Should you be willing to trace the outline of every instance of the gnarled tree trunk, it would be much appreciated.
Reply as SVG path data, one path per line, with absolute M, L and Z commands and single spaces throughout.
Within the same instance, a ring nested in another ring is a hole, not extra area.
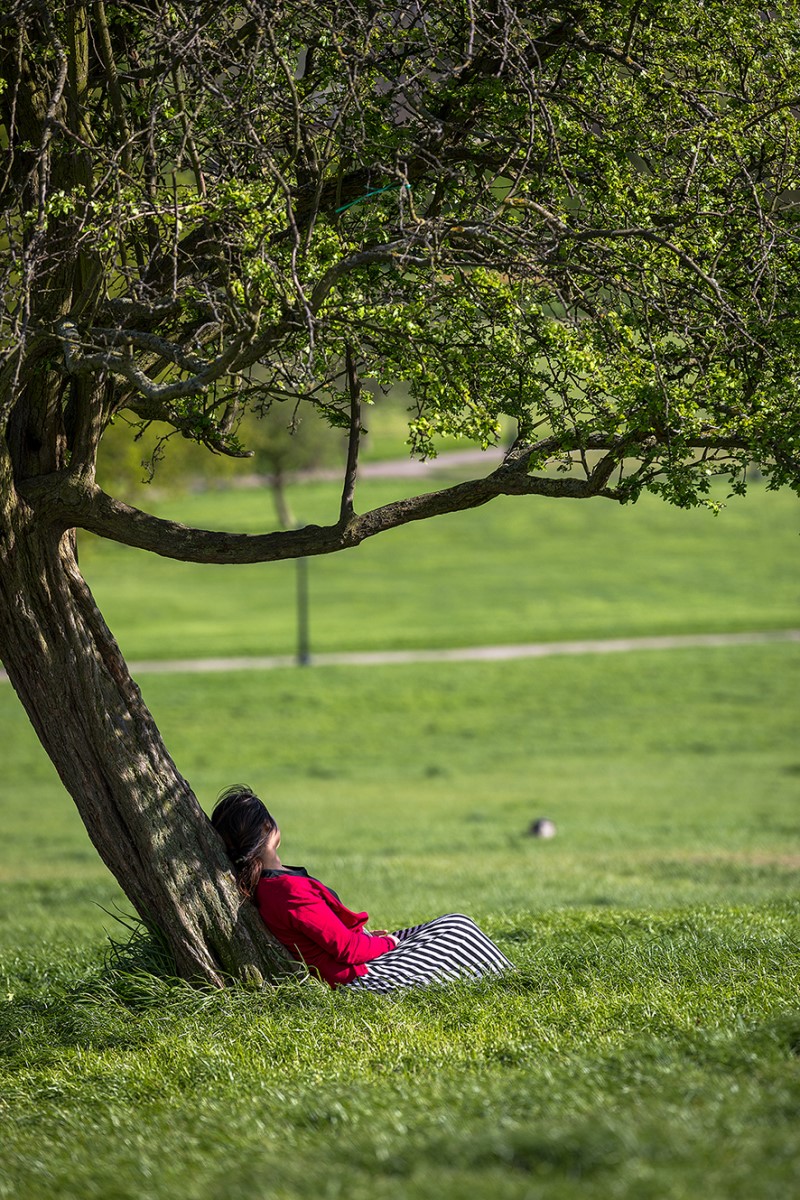
M 176 767 L 76 564 L 73 533 L 39 522 L 32 509 L 16 498 L 12 485 L 4 489 L 0 551 L 0 657 L 42 743 L 77 806 L 92 842 L 139 914 L 165 936 L 181 976 L 220 985 L 228 977 L 254 981 L 293 969 L 284 951 L 267 932 L 253 905 L 240 896 L 220 841 Z

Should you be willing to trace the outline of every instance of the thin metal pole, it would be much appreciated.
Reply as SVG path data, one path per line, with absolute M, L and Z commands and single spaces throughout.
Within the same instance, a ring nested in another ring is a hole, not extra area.
M 297 666 L 307 666 L 311 664 L 309 620 L 308 562 L 306 558 L 297 558 L 296 563 L 297 630 Z

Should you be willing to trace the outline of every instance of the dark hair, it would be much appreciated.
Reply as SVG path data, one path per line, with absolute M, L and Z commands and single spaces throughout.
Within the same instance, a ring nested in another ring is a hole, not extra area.
M 233 865 L 239 887 L 244 895 L 251 896 L 259 880 L 261 868 L 259 852 L 265 837 L 277 828 L 277 824 L 263 803 L 248 786 L 233 785 L 220 794 L 211 817 L 212 824 L 222 839 Z

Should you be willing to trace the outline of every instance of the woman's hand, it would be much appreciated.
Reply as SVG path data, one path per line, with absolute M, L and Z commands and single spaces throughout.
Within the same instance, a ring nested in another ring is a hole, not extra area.
M 392 934 L 387 931 L 370 931 L 370 936 L 377 936 L 386 937 L 390 939 L 394 944 L 395 949 L 399 944 L 399 940 Z

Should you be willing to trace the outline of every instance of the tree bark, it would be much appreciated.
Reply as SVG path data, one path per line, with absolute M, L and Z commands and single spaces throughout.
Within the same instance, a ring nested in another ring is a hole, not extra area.
M 138 688 L 76 565 L 73 530 L 65 533 L 37 522 L 31 509 L 19 502 L 6 506 L 0 527 L 0 657 L 40 740 L 76 804 L 93 844 L 140 916 L 165 937 L 180 976 L 220 986 L 229 978 L 254 983 L 297 968 L 267 931 L 253 904 L 239 894 L 222 844 L 169 755 Z

